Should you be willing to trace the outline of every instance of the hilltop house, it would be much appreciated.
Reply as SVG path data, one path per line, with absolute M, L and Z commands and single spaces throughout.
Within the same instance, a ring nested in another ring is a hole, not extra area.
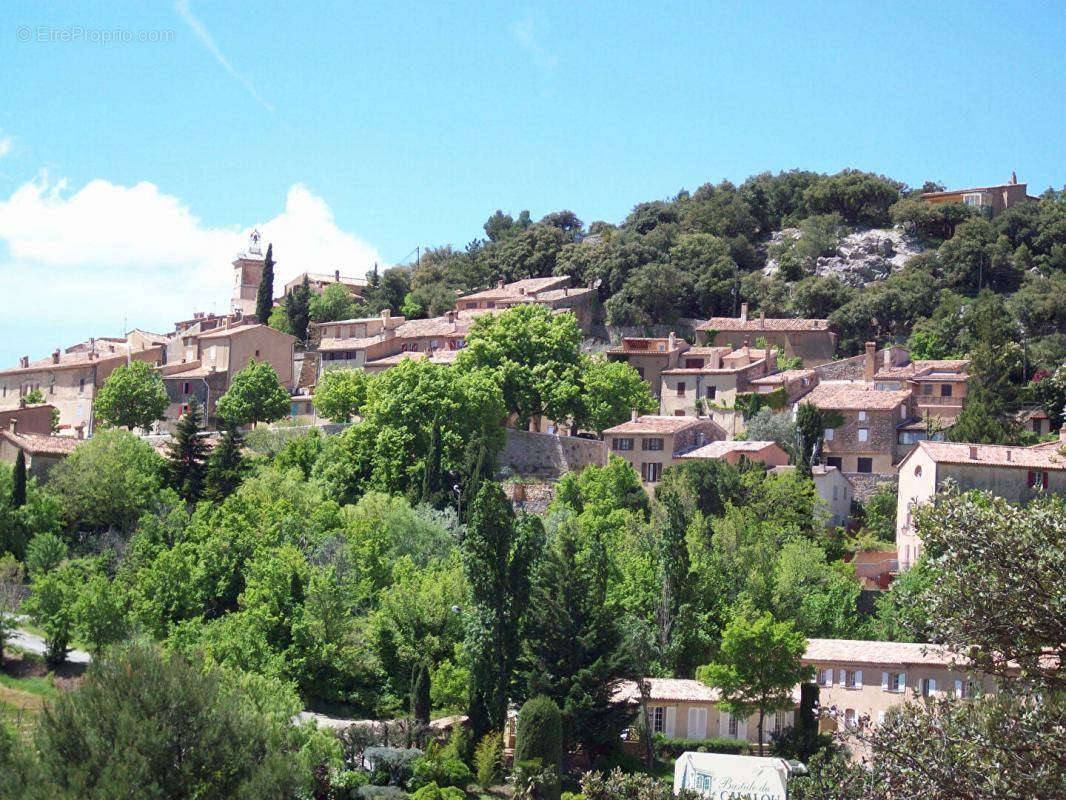
M 739 318 L 713 317 L 696 326 L 697 343 L 715 346 L 727 346 L 735 350 L 750 342 L 759 347 L 765 339 L 766 345 L 783 351 L 787 358 L 801 358 L 804 366 L 809 367 L 825 363 L 832 359 L 836 350 L 837 336 L 829 330 L 828 320 L 822 319 L 784 318 L 767 318 L 762 312 L 756 319 L 748 316 L 748 303 L 742 303 Z
M 1020 202 L 1040 199 L 1027 194 L 1027 183 L 1018 183 L 1016 173 L 1012 172 L 1009 183 L 999 185 L 922 193 L 919 197 L 931 204 L 960 203 L 980 210 L 993 217 Z
M 320 324 L 318 328 L 321 338 L 319 346 L 319 378 L 325 370 L 340 368 L 364 369 L 369 372 L 379 372 L 407 358 L 427 358 L 442 363 L 448 363 L 465 344 L 465 338 L 472 321 L 470 314 L 452 311 L 440 317 L 420 320 L 406 320 L 403 316 L 395 317 L 386 309 L 377 317 L 361 318 Z
M 364 279 L 341 275 L 339 268 L 332 273 L 303 272 L 285 284 L 284 289 L 284 296 L 288 296 L 307 279 L 310 291 L 315 294 L 319 294 L 331 285 L 338 284 L 346 287 L 353 296 L 361 299 L 369 283 Z
M 28 474 L 40 480 L 45 479 L 52 467 L 72 452 L 79 443 L 81 428 L 79 428 L 79 437 L 67 436 L 57 436 L 46 433 L 22 432 L 16 420 L 10 420 L 7 428 L 0 428 L 0 461 L 12 464 L 16 461 L 19 451 L 23 453 Z
M 79 425 L 84 426 L 86 435 L 91 435 L 93 427 L 93 405 L 98 391 L 114 369 L 131 361 L 145 361 L 155 366 L 162 364 L 167 356 L 164 345 L 154 343 L 158 337 L 151 338 L 135 330 L 126 338 L 109 338 L 91 339 L 63 350 L 58 348 L 47 358 L 31 361 L 28 356 L 23 356 L 16 367 L 0 370 L 0 417 L 8 410 L 19 408 L 25 395 L 39 389 L 47 402 L 59 411 L 58 430 L 69 435 Z
M 491 312 L 508 309 L 517 305 L 530 304 L 542 305 L 554 311 L 569 311 L 574 314 L 580 327 L 587 333 L 596 321 L 598 314 L 598 294 L 592 287 L 570 287 L 570 276 L 555 276 L 544 278 L 529 278 L 509 283 L 499 280 L 495 287 L 461 296 L 455 305 L 458 312 Z
M 1026 503 L 1042 491 L 1066 494 L 1066 426 L 1059 440 L 1029 447 L 922 441 L 898 465 L 899 482 L 896 519 L 896 540 L 900 571 L 908 569 L 919 557 L 923 546 L 914 527 L 914 508 L 931 500 L 946 481 L 951 480 L 962 491 L 974 489 L 986 490 L 1013 503 Z
M 624 361 L 634 368 L 649 385 L 654 396 L 660 397 L 662 392 L 662 382 L 661 377 L 663 372 L 685 364 L 681 359 L 691 348 L 688 342 L 679 338 L 672 331 L 668 337 L 655 338 L 641 337 L 624 337 L 620 343 L 606 350 L 606 358 L 611 361 Z M 697 361 L 688 362 L 695 366 L 702 366 L 704 360 L 699 356 L 693 356 Z
M 712 441 L 726 439 L 726 432 L 712 420 L 701 418 L 649 415 L 639 416 L 634 411 L 631 420 L 603 431 L 605 445 L 608 451 L 625 459 L 641 477 L 643 483 L 648 486 L 658 483 L 665 467 L 678 463 L 683 455 Z

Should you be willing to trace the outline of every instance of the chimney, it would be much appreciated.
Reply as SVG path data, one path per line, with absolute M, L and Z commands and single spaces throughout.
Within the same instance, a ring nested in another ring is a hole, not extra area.
M 24 356 L 20 357 L 20 361 L 19 364 L 21 368 L 27 368 L 29 361 L 28 356 Z
M 888 347 L 887 346 L 883 354 L 883 367 L 887 369 L 891 368 L 892 364 L 892 348 Z
M 742 340 L 742 345 L 743 349 L 748 349 L 750 346 L 750 337 L 745 335 Z
M 1018 183 L 1016 175 L 1016 172 L 1012 170 L 1010 181 L 1010 185 L 1015 185 Z
M 748 318 L 748 303 L 744 302 L 745 303 L 741 303 L 740 318 L 741 322 L 746 322 Z
M 95 350 L 92 350 L 88 352 L 88 360 L 93 362 L 96 358 L 96 354 Z
M 526 293 L 526 288 L 524 287 L 519 287 L 519 295 L 524 296 Z
M 84 439 L 85 423 L 84 422 L 76 424 L 75 429 L 76 435 L 78 440 Z
M 638 410 L 634 408 L 631 412 L 631 420 L 632 422 L 636 422 L 638 420 L 639 414 Z
M 496 288 L 500 290 L 504 289 L 505 283 L 503 279 L 498 279 Z
M 668 339 L 668 350 L 672 351 L 672 350 L 676 349 L 677 344 L 676 339 L 676 335 L 674 331 L 670 331 Z
M 15 418 L 11 418 L 9 421 L 9 429 L 12 434 L 17 434 L 17 428 L 18 420 Z
M 765 321 L 765 312 L 762 310 L 760 310 L 759 315 L 759 319 L 760 323 L 764 323 Z
M 386 308 L 381 310 L 380 315 L 381 319 L 387 323 L 390 318 L 391 314 L 391 310 Z
M 52 358 L 52 364 L 58 364 L 60 360 L 60 351 L 59 347 L 53 351 Z
M 868 382 L 873 382 L 876 367 L 876 344 L 873 342 L 865 342 L 864 380 Z
M 456 313 L 454 310 L 450 310 L 445 313 L 448 323 L 455 323 L 455 318 Z
M 335 280 L 336 282 L 340 282 L 340 273 L 339 269 L 336 269 L 334 273 Z
M 969 456 L 970 460 L 977 460 L 977 445 L 969 445 Z

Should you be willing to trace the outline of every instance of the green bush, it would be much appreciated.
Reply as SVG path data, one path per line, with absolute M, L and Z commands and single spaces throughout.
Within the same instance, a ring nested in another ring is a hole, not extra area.
M 432 784 L 444 787 L 458 787 L 463 789 L 473 781 L 474 777 L 469 767 L 463 762 L 457 758 L 446 756 L 435 750 L 413 761 L 409 787 L 415 789 Z
M 390 785 L 395 786 L 406 785 L 411 776 L 414 764 L 422 755 L 422 751 L 414 748 L 380 747 L 371 747 L 364 750 L 364 757 L 368 764 L 372 765 L 371 776 L 371 782 L 377 786 Z
M 750 745 L 746 741 L 722 738 L 701 739 L 667 738 L 658 734 L 655 738 L 655 753 L 658 758 L 669 759 L 675 759 L 686 751 L 744 755 L 750 753 Z
M 485 790 L 496 784 L 502 779 L 503 755 L 503 748 L 502 737 L 497 733 L 489 732 L 478 744 L 475 751 L 474 760 L 478 785 Z
M 335 800 L 358 800 L 360 788 L 367 785 L 369 781 L 369 776 L 367 772 L 352 770 L 342 770 L 331 778 L 331 797 Z
M 441 788 L 435 783 L 430 783 L 415 791 L 411 796 L 411 800 L 465 800 L 466 794 L 460 789 L 453 787 L 447 787 Z
M 358 793 L 359 800 L 406 800 L 409 796 L 405 791 L 394 786 L 383 786 L 367 785 L 359 788 Z
M 561 716 L 558 706 L 547 696 L 537 696 L 527 700 L 518 713 L 514 759 L 516 763 L 538 760 L 543 766 L 559 771 L 561 767 L 562 755 L 562 727 Z

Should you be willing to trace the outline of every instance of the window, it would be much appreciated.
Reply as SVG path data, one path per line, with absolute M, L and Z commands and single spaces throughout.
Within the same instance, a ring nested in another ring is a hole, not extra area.
M 715 399 L 716 395 L 716 386 L 707 386 L 705 391 L 707 399 L 711 399 L 711 400 Z
M 661 733 L 665 732 L 665 707 L 659 706 L 651 709 L 652 729 L 654 733 Z
M 728 721 L 728 733 L 731 738 L 738 738 L 739 728 L 738 720 L 731 714 Z
M 702 368 L 704 363 L 703 359 L 695 358 L 691 359 L 685 359 L 685 369 L 698 369 Z
M 952 384 L 942 384 L 940 388 L 940 397 L 952 397 Z
M 922 466 L 920 465 L 916 465 L 914 471 L 914 476 L 920 478 L 922 475 Z
M 686 382 L 679 382 L 677 385 L 677 396 L 681 397 L 686 395 Z
M 255 358 L 259 358 L 260 356 L 260 350 L 256 349 L 254 355 Z
M 787 712 L 782 710 L 777 710 L 775 716 L 774 724 L 775 726 L 775 730 L 779 732 L 784 730 L 788 724 L 787 718 L 786 716 Z
M 642 367 L 636 367 L 636 370 L 640 378 L 644 379 L 644 368 Z
M 872 474 L 872 458 L 866 457 L 861 457 L 857 459 L 857 472 L 863 474 Z
M 834 467 L 838 469 L 838 470 L 842 470 L 842 458 L 838 456 L 830 456 L 826 458 L 826 465 L 829 467 Z
M 832 498 L 834 501 L 838 500 L 839 487 L 835 485 L 832 488 Z
M 1039 487 L 1045 490 L 1048 488 L 1048 479 L 1049 473 L 1046 471 L 1034 471 L 1030 470 L 1028 473 L 1028 486 L 1034 489 Z
M 710 792 L 713 788 L 713 776 L 706 773 L 696 772 L 693 787 L 696 791 L 701 791 Z
M 968 680 L 957 679 L 954 681 L 955 687 L 955 697 L 959 699 L 967 699 L 970 695 L 970 688 Z
M 678 409 L 674 411 L 674 416 L 677 417 L 682 416 L 686 416 L 686 411 L 682 409 Z
M 664 446 L 664 438 L 647 438 L 642 441 L 642 449 L 646 451 L 662 451 Z
M 186 381 L 186 382 L 183 383 L 183 388 L 182 390 L 183 394 L 189 394 L 190 392 L 190 383 Z
M 834 437 L 834 429 L 830 428 L 824 429 L 824 437 L 825 441 L 833 441 Z
M 831 688 L 833 685 L 833 670 L 830 668 L 825 668 L 818 671 L 817 676 L 817 682 L 820 687 L 825 688 Z
M 627 438 L 617 437 L 612 440 L 612 449 L 620 451 L 631 451 L 633 448 L 633 438 Z
M 933 395 L 933 385 L 928 383 L 922 385 L 922 395 Z
M 430 341 L 430 350 L 434 350 L 438 349 L 439 345 L 439 341 L 435 339 Z
M 869 428 L 858 428 L 858 442 L 869 442 Z
M 648 483 L 654 483 L 659 481 L 662 471 L 662 464 L 655 462 L 650 462 L 642 464 L 642 479 Z
M 906 680 L 905 673 L 897 672 L 882 672 L 882 689 L 887 692 L 898 693 L 905 691 L 906 685 Z
M 863 685 L 862 680 L 862 670 L 842 670 L 843 674 L 842 684 L 844 688 L 851 689 L 861 689 Z
M 858 412 L 858 419 L 861 423 L 862 422 L 867 420 L 867 412 L 863 410 Z
M 84 393 L 85 380 L 86 379 L 83 378 L 79 379 L 79 393 Z
M 180 415 L 183 416 L 187 413 L 189 409 L 189 405 L 187 404 L 182 404 L 180 408 Z
M 936 683 L 935 679 L 929 678 L 922 678 L 919 683 L 919 691 L 922 697 L 928 698 L 936 693 Z

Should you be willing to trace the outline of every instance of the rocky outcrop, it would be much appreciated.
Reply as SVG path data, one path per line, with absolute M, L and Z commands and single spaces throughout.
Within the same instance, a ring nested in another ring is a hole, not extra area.
M 857 287 L 887 278 L 889 274 L 902 268 L 908 260 L 924 250 L 921 244 L 898 228 L 857 231 L 842 237 L 833 255 L 818 257 L 814 270 L 814 275 L 836 277 L 843 283 Z M 786 238 L 800 238 L 803 234 L 799 229 L 789 228 L 774 233 L 768 249 L 772 252 L 774 244 Z M 779 270 L 776 260 L 771 258 L 764 269 L 764 274 L 773 275 Z

